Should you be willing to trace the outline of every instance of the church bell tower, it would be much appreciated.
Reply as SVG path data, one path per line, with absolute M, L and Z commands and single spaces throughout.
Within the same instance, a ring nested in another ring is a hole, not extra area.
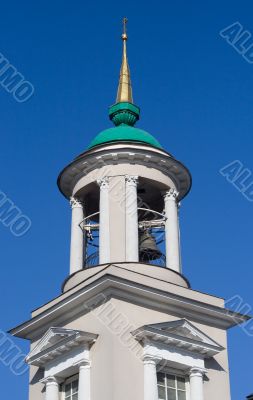
M 134 126 L 140 117 L 140 108 L 134 104 L 126 46 L 128 40 L 125 24 L 122 37 L 123 45 L 123 56 L 116 102 L 109 110 L 109 117 L 115 127 L 104 130 L 95 137 L 86 152 L 82 154 L 63 170 L 58 179 L 58 185 L 61 191 L 70 201 L 72 209 L 71 251 L 70 262 L 70 275 L 94 265 L 118 262 L 123 263 L 144 263 L 167 268 L 166 273 L 170 273 L 173 281 L 182 283 L 184 279 L 181 274 L 180 246 L 178 212 L 178 204 L 190 190 L 191 182 L 191 176 L 186 167 L 165 151 L 157 140 L 147 132 Z
M 93 140 L 86 151 L 74 159 L 59 175 L 58 188 L 70 203 L 71 211 L 70 269 L 59 296 L 34 311 L 30 319 L 10 331 L 12 335 L 30 340 L 31 348 L 26 360 L 30 367 L 29 400 L 154 400 L 230 400 L 228 356 L 227 358 L 227 329 L 242 323 L 249 317 L 226 310 L 223 299 L 193 290 L 183 273 L 180 252 L 179 205 L 191 189 L 191 175 L 187 168 L 164 149 L 152 135 L 136 126 L 140 116 L 140 108 L 134 104 L 127 53 L 126 18 L 122 35 L 123 53 L 116 102 L 109 109 L 109 118 L 114 126 L 99 133 Z

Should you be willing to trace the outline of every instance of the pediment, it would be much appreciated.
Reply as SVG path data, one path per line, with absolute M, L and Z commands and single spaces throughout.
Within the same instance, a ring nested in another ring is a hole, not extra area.
M 39 353 L 64 340 L 64 339 L 69 337 L 75 335 L 77 331 L 69 329 L 59 328 L 55 327 L 51 327 L 45 334 L 35 347 L 30 353 L 29 356 L 31 357 Z
M 84 343 L 90 344 L 96 341 L 98 335 L 91 333 L 71 329 L 67 329 L 59 327 L 52 327 L 48 329 L 48 330 L 29 354 L 26 358 L 26 362 L 30 364 L 38 365 L 42 365 L 46 360 L 52 359 L 68 351 L 72 348 Z
M 158 330 L 179 336 L 201 342 L 207 344 L 220 346 L 217 343 L 204 333 L 188 321 L 184 319 L 179 320 L 166 323 L 148 325 L 151 327 Z
M 204 333 L 191 323 L 185 319 L 179 319 L 181 320 L 172 321 L 164 323 L 152 324 L 144 326 L 132 332 L 133 336 L 138 340 L 156 342 L 178 347 L 183 348 L 192 352 L 197 352 L 207 356 L 212 356 L 224 349 L 224 348 L 211 338 Z

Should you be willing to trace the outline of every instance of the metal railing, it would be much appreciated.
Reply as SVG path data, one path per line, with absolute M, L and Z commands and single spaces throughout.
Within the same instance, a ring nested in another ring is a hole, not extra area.
M 140 256 L 139 262 L 162 267 L 166 267 L 166 257 L 165 255 L 161 253 L 159 257 L 155 258 L 154 258 L 152 253 L 147 251 L 148 252 L 143 253 Z M 87 257 L 86 260 L 85 264 L 85 268 L 95 267 L 95 266 L 99 265 L 99 251 L 96 251 Z
M 85 267 L 86 268 L 87 268 L 99 265 L 99 251 L 97 251 L 93 253 L 86 258 Z

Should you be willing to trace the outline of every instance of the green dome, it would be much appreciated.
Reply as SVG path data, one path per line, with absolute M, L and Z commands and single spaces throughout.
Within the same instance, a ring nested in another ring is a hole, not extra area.
M 136 142 L 145 143 L 158 148 L 163 148 L 160 144 L 152 135 L 145 131 L 125 124 L 122 124 L 116 127 L 107 129 L 99 133 L 92 141 L 89 147 L 90 148 L 106 143 L 120 141 L 132 141 Z

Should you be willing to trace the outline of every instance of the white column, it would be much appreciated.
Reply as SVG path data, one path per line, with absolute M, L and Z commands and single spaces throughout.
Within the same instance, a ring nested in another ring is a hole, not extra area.
M 45 400 L 59 400 L 59 385 L 55 377 L 49 377 L 44 380 L 46 393 Z
M 90 370 L 91 366 L 89 360 L 85 360 L 80 363 L 79 368 L 79 377 L 78 396 L 78 400 L 89 400 L 91 399 L 90 390 Z
M 158 394 L 157 377 L 156 363 L 159 361 L 161 360 L 151 356 L 145 356 L 143 357 L 144 369 L 144 400 L 158 400 Z
M 125 176 L 126 186 L 126 261 L 139 262 L 139 255 L 138 234 L 138 217 L 137 190 L 138 176 Z
M 190 376 L 189 374 L 190 382 L 190 399 L 193 400 L 204 400 L 203 385 L 203 378 L 205 372 L 207 372 L 203 369 L 197 367 L 193 367 L 190 371 Z
M 84 236 L 83 231 L 80 225 L 84 217 L 83 210 L 83 206 L 81 202 L 73 197 L 71 197 L 70 202 L 72 209 L 71 237 L 70 260 L 70 274 L 72 274 L 83 268 L 84 250 Z
M 102 264 L 110 262 L 110 240 L 109 217 L 109 177 L 105 177 L 102 179 L 97 181 L 100 187 L 100 207 L 99 212 L 100 210 L 99 219 L 99 263 Z
M 174 189 L 170 189 L 164 194 L 165 210 L 165 219 L 166 217 L 165 226 L 165 230 L 166 252 L 166 267 L 172 269 L 178 272 L 181 272 L 180 257 L 179 231 L 178 220 L 178 206 L 177 202 L 178 192 Z

